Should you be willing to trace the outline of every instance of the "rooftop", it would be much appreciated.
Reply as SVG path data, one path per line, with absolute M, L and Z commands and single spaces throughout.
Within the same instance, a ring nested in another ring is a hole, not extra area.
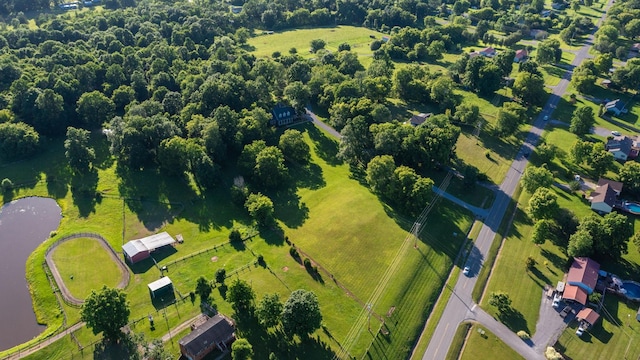
M 592 259 L 585 257 L 576 257 L 569 270 L 567 278 L 567 283 L 581 283 L 587 286 L 592 289 L 594 289 L 597 282 L 600 265 Z
M 577 286 L 567 284 L 563 293 L 562 299 L 572 300 L 582 304 L 582 305 L 586 305 L 588 297 L 587 292 L 583 289 Z
M 581 310 L 580 310 L 576 316 L 577 320 L 583 320 L 592 325 L 599 319 L 600 315 L 594 310 L 590 308 L 585 308 Z

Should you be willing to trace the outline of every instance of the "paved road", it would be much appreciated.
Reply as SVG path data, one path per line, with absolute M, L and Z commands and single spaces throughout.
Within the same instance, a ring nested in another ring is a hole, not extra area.
M 333 137 L 339 140 L 342 139 L 342 135 L 332 127 L 318 119 L 318 118 L 308 107 L 305 109 L 307 117 L 312 121 L 315 126 L 323 129 Z
M 422 360 L 437 360 L 445 357 L 449 349 L 457 327 L 462 321 L 473 319 L 490 328 L 496 326 L 489 326 L 483 322 L 488 320 L 472 301 L 471 294 L 477 280 L 476 276 L 484 264 L 488 251 L 496 235 L 496 231 L 504 216 L 528 160 L 523 154 L 532 152 L 538 142 L 543 129 L 546 123 L 545 117 L 550 118 L 556 108 L 561 97 L 566 92 L 571 76 L 571 72 L 567 71 L 552 92 L 547 102 L 533 124 L 522 147 L 518 153 L 497 193 L 496 199 L 486 219 L 465 265 L 471 268 L 469 277 L 462 275 L 458 280 L 453 290 L 453 294 L 450 298 L 432 337 Z M 506 334 L 503 330 L 496 334 L 526 359 L 543 359 L 542 354 L 526 350 L 521 346 L 512 344 L 512 333 L 507 329 Z M 588 51 L 593 41 L 593 35 L 589 35 L 584 46 L 577 51 L 572 66 L 578 66 L 585 59 L 589 57 Z M 609 0 L 602 17 L 597 23 L 598 27 L 602 21 L 613 0 Z M 546 346 L 546 344 L 538 344 L 537 348 Z M 532 347 L 537 345 L 530 341 Z

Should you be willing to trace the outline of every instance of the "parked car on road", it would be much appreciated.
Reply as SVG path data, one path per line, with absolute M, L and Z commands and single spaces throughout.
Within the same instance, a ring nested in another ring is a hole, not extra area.
M 560 313 L 560 315 L 562 318 L 566 317 L 571 310 L 571 306 L 566 305 Z
M 557 308 L 559 307 L 561 299 L 561 294 L 557 293 L 554 297 L 552 304 L 552 307 Z

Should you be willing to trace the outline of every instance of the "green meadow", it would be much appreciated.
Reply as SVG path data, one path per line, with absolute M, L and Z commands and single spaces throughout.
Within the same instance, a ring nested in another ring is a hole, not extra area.
M 283 300 L 295 289 L 302 288 L 315 291 L 319 298 L 325 326 L 312 341 L 295 341 L 290 351 L 297 355 L 313 353 L 313 358 L 330 358 L 348 341 L 347 354 L 359 357 L 367 353 L 374 358 L 400 354 L 408 356 L 445 281 L 472 222 L 472 215 L 443 200 L 429 216 L 417 243 L 408 233 L 413 221 L 399 214 L 378 199 L 348 167 L 336 159 L 337 143 L 311 125 L 300 127 L 312 149 L 312 163 L 306 168 L 291 166 L 292 188 L 267 194 L 273 199 L 278 226 L 274 228 L 257 228 L 243 209 L 233 204 L 227 190 L 235 175 L 232 170 L 224 174 L 219 187 L 201 195 L 188 179 L 158 177 L 154 170 L 132 172 L 118 169 L 106 152 L 105 140 L 99 136 L 91 138 L 98 154 L 95 175 L 80 178 L 66 170 L 61 140 L 50 140 L 44 152 L 29 160 L 0 166 L 18 187 L 4 197 L 4 201 L 32 195 L 53 197 L 60 205 L 64 215 L 59 229 L 30 256 L 27 265 L 27 274 L 34 300 L 34 308 L 40 322 L 48 325 L 45 335 L 61 327 L 65 318 L 68 326 L 79 320 L 79 310 L 65 305 L 60 306 L 41 267 L 45 250 L 60 237 L 81 231 L 102 234 L 117 253 L 124 242 L 161 231 L 183 235 L 184 243 L 154 252 L 158 267 L 149 258 L 131 267 L 132 277 L 125 291 L 131 306 L 130 326 L 132 331 L 145 334 L 148 339 L 158 338 L 200 312 L 199 300 L 192 302 L 189 297 L 199 275 L 213 280 L 216 270 L 224 268 L 228 274 L 227 285 L 237 278 L 249 281 L 259 298 L 268 293 L 277 292 Z M 114 286 L 121 278 L 118 270 L 95 240 L 75 239 L 61 244 L 53 253 L 65 283 L 74 295 L 81 298 L 104 284 Z M 89 350 L 101 338 L 82 328 L 70 343 L 67 337 L 46 350 L 47 358 L 60 359 Z M 162 266 L 168 266 L 167 274 L 175 284 L 177 301 L 171 305 L 151 301 L 146 284 L 160 278 Z M 277 351 L 264 337 L 276 340 L 279 335 L 250 322 L 240 322 L 238 333 L 250 340 L 257 352 Z M 285 237 L 324 270 L 316 278 L 290 256 Z M 212 295 L 212 301 L 221 313 L 233 315 L 230 304 L 226 302 L 226 286 L 217 285 Z M 241 245 L 228 243 L 228 233 L 235 227 L 248 239 Z M 368 300 L 375 300 L 370 333 L 363 308 Z M 78 181 L 94 187 L 95 193 L 76 193 Z M 167 348 L 177 353 L 177 339 L 172 339 Z M 266 267 L 256 264 L 258 254 L 265 256 Z M 157 319 L 155 328 L 149 327 L 148 314 Z

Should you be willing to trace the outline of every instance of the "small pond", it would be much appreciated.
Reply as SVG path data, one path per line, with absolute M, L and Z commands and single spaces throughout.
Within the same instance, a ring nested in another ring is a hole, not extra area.
M 35 197 L 27 197 L 4 205 L 0 210 L 0 305 L 0 351 L 7 349 L 25 342 L 38 335 L 45 327 L 38 324 L 33 311 L 32 302 L 26 280 L 26 262 L 29 255 L 34 251 L 36 247 L 49 237 L 50 232 L 58 228 L 61 218 L 61 210 L 54 199 Z

